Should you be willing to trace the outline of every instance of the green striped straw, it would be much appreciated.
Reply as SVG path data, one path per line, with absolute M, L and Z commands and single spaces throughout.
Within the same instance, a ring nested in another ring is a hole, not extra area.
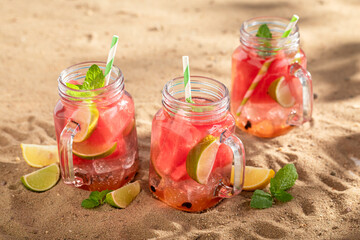
M 236 116 L 240 116 L 242 109 L 253 93 L 255 89 L 260 81 L 266 74 L 269 67 L 274 59 L 275 58 L 271 58 L 266 61 L 265 61 L 263 65 L 260 69 L 244 96 L 236 112 Z M 291 19 L 289 24 L 287 26 L 281 38 L 287 38 L 290 34 L 297 23 L 299 19 L 298 15 L 294 14 Z M 279 50 L 282 48 L 278 49 Z
M 189 57 L 187 56 L 182 56 L 183 65 L 184 79 L 185 97 L 186 102 L 191 103 L 195 103 L 192 101 L 191 94 L 191 89 L 190 78 L 189 61 Z
M 289 24 L 287 26 L 282 36 L 282 38 L 284 38 L 288 37 L 297 23 L 299 19 L 299 16 L 295 14 L 294 14 L 291 19 Z
M 108 56 L 107 62 L 105 70 L 105 86 L 109 84 L 111 74 L 111 70 L 112 68 L 117 46 L 119 37 L 117 35 L 113 35 L 111 46 Z

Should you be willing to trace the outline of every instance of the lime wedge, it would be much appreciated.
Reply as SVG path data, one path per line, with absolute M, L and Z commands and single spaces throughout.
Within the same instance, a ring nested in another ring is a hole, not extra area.
M 106 195 L 106 202 L 110 204 L 112 206 L 118 208 L 126 208 L 135 198 L 140 192 L 141 188 L 140 187 L 140 181 L 136 181 L 134 182 L 126 185 L 116 190 L 111 192 Z
M 201 184 L 206 184 L 207 182 L 215 161 L 217 152 L 220 145 L 216 138 L 212 135 L 208 135 L 193 147 L 189 152 L 187 156 L 186 165 L 186 169 L 189 176 L 194 180 Z
M 80 143 L 74 143 L 73 146 L 73 154 L 79 157 L 84 159 L 93 160 L 97 159 L 104 158 L 110 155 L 115 151 L 117 146 L 117 142 L 114 143 L 109 145 L 105 144 L 106 145 L 92 145 L 85 143 L 87 142 L 84 142 Z
M 24 159 L 30 166 L 40 168 L 44 167 L 56 162 L 59 162 L 58 148 L 57 145 L 47 145 L 27 144 L 21 143 L 21 147 Z
M 273 99 L 283 107 L 288 108 L 288 107 L 292 107 L 295 103 L 295 99 L 291 94 L 291 93 L 290 89 L 286 81 L 284 76 L 282 76 L 273 81 L 270 85 L 268 91 L 271 98 Z
M 82 107 L 75 111 L 71 117 L 72 120 L 80 125 L 80 129 L 79 130 L 76 134 L 73 140 L 75 143 L 84 141 L 88 138 L 90 137 L 96 126 L 98 121 L 99 116 L 99 112 L 96 107 L 96 106 L 91 105 L 93 106 Z
M 48 190 L 54 186 L 55 186 L 59 179 L 60 174 L 60 170 L 58 164 L 56 163 L 51 164 L 51 165 L 28 174 L 21 177 L 21 180 L 24 186 L 28 189 L 32 191 L 38 192 L 42 192 Z

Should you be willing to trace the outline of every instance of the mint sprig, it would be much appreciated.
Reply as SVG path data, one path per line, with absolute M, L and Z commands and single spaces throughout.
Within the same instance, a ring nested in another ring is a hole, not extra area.
M 294 198 L 290 193 L 286 192 L 289 189 L 294 185 L 296 180 L 298 179 L 298 175 L 294 164 L 287 164 L 281 169 L 276 173 L 275 177 L 270 180 L 270 190 L 271 194 L 268 193 L 262 190 L 256 190 L 253 195 L 251 200 L 250 207 L 255 208 L 262 209 L 271 207 L 275 199 L 281 202 L 286 202 L 290 201 Z
M 104 87 L 105 83 L 105 77 L 101 69 L 95 64 L 93 64 L 89 69 L 87 72 L 84 83 L 82 84 L 81 89 L 84 90 L 91 90 Z
M 272 34 L 268 26 L 266 25 L 268 24 L 262 24 L 259 28 L 257 32 L 256 37 L 267 38 L 272 38 Z
M 95 64 L 93 64 L 88 70 L 84 81 L 83 84 L 75 85 L 76 84 L 66 83 L 67 88 L 68 87 L 77 90 L 92 90 L 104 87 L 105 85 L 105 77 L 101 69 Z M 68 94 L 74 97 L 90 97 L 94 95 L 94 93 L 90 92 L 80 92 L 68 90 L 67 93 Z
M 263 39 L 258 40 L 264 44 L 258 47 L 258 48 L 260 51 L 258 53 L 259 56 L 270 56 L 276 54 L 268 51 L 271 50 L 271 46 L 272 47 L 270 42 L 269 39 L 272 39 L 272 34 L 267 24 L 262 24 L 259 28 L 257 32 L 256 37 L 265 38 Z
M 83 200 L 81 204 L 81 206 L 88 209 L 98 207 L 96 206 L 103 205 L 106 201 L 106 194 L 112 191 L 113 190 L 106 190 L 99 192 L 100 191 L 95 191 L 91 192 L 89 198 Z

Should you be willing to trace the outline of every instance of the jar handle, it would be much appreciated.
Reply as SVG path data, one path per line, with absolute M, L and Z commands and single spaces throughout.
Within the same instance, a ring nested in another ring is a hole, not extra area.
M 313 102 L 312 83 L 311 74 L 300 65 L 297 63 L 295 63 L 290 66 L 290 74 L 296 77 L 300 82 L 302 86 L 302 104 L 301 113 L 295 110 L 292 111 L 288 117 L 287 122 L 287 124 L 297 126 L 303 124 L 303 123 L 311 120 L 312 112 Z
M 62 176 L 63 179 L 65 184 L 75 184 L 75 181 L 73 165 L 73 159 L 72 146 L 74 137 L 78 131 L 80 127 L 80 125 L 70 119 L 69 119 L 60 136 L 59 145 L 60 165 Z
M 225 198 L 229 198 L 239 194 L 242 190 L 244 182 L 245 170 L 245 152 L 243 144 L 241 140 L 237 136 L 227 129 L 221 134 L 220 139 L 220 143 L 223 143 L 230 147 L 233 153 L 232 169 L 234 169 L 234 182 L 231 186 L 229 179 L 221 179 L 214 192 L 214 196 Z

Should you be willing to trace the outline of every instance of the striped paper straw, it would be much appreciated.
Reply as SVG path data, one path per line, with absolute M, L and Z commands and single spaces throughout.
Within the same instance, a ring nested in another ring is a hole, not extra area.
M 252 82 L 245 95 L 243 98 L 241 103 L 237 110 L 237 114 L 238 116 L 240 115 L 243 108 L 246 103 L 247 102 L 260 81 L 265 74 L 266 74 L 269 67 L 272 62 L 272 59 L 265 61 L 265 62 L 260 69 L 258 73 Z
M 191 90 L 190 77 L 189 62 L 189 58 L 188 56 L 184 56 L 182 57 L 183 65 L 184 79 L 185 97 L 186 102 L 191 103 L 195 103 L 192 101 L 191 94 Z
M 274 59 L 275 58 L 270 58 L 270 59 L 264 62 L 263 66 L 262 66 L 246 92 L 236 112 L 236 116 L 240 116 L 242 109 L 253 93 L 253 92 L 264 75 L 266 75 L 268 69 Z M 298 15 L 294 14 L 291 19 L 289 24 L 287 26 L 281 38 L 285 38 L 288 37 L 297 23 L 299 19 Z
M 297 23 L 299 19 L 299 16 L 295 14 L 294 14 L 291 19 L 289 24 L 287 26 L 282 36 L 282 38 L 284 38 L 288 37 Z
M 111 74 L 111 70 L 112 68 L 117 46 L 119 37 L 116 35 L 114 35 L 112 39 L 111 47 L 109 52 L 106 66 L 105 73 L 105 86 L 109 84 L 109 82 Z

